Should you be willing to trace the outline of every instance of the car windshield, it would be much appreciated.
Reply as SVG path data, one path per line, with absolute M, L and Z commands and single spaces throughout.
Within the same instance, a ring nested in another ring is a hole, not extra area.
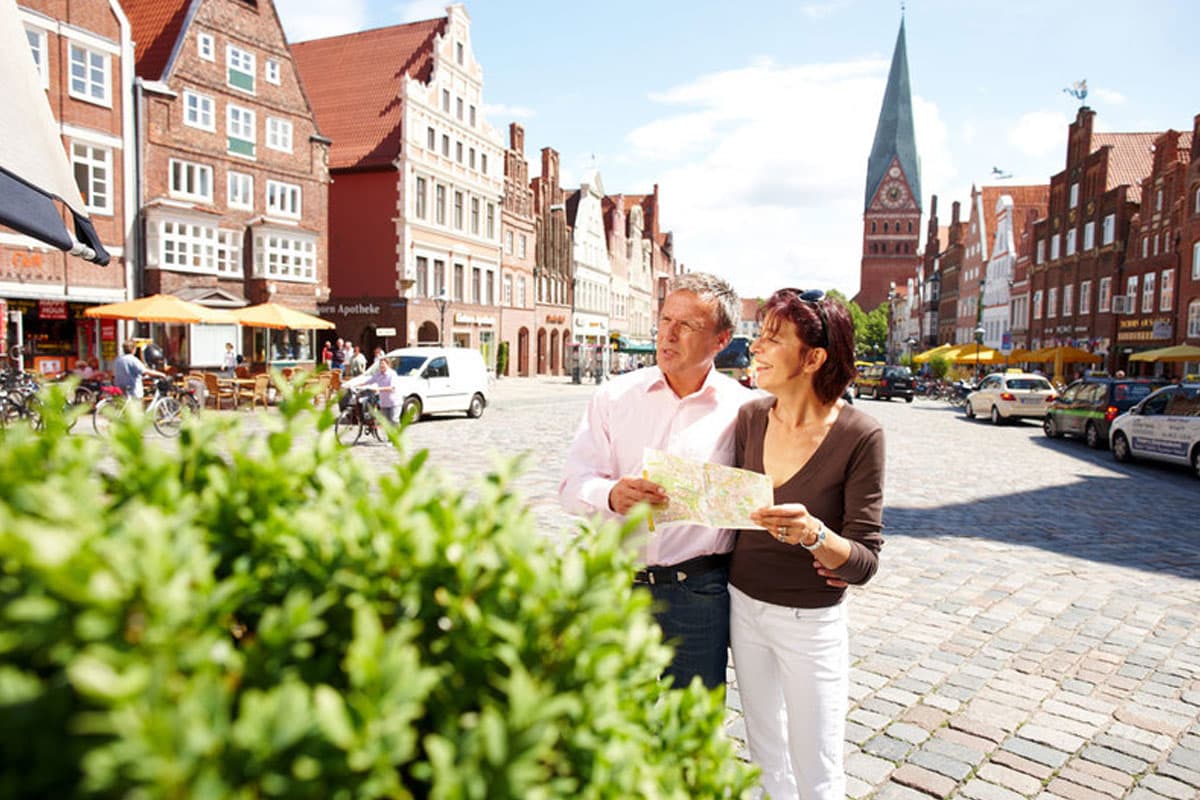
M 1007 380 L 1006 384 L 1009 389 L 1019 390 L 1042 391 L 1048 391 L 1052 389 L 1051 385 L 1047 380 L 1040 378 L 1016 378 Z
M 393 368 L 401 375 L 419 375 L 422 368 L 427 361 L 427 357 L 412 355 L 393 357 Z
M 1113 390 L 1114 401 L 1127 401 L 1131 403 L 1138 401 L 1146 397 L 1156 388 L 1153 384 L 1145 383 L 1130 383 L 1126 384 L 1118 384 L 1114 385 Z
M 911 372 L 908 367 L 892 367 L 885 370 L 885 374 L 890 377 L 903 378 L 911 378 Z

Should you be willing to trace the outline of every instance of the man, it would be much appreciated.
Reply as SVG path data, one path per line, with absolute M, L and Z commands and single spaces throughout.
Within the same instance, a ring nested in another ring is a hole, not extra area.
M 343 338 L 337 338 L 336 344 L 333 348 L 329 361 L 329 368 L 332 370 L 341 371 L 343 366 L 345 349 L 345 344 Z
M 168 377 L 164 373 L 148 367 L 135 355 L 136 343 L 131 340 L 127 340 L 122 343 L 123 354 L 114 361 L 113 368 L 113 382 L 125 395 L 140 398 L 144 398 L 144 388 L 142 379 L 144 375 L 162 378 Z
M 353 347 L 353 354 L 349 361 L 347 377 L 353 378 L 363 374 L 367 368 L 366 359 L 359 345 L 355 344 Z
M 651 447 L 700 461 L 731 465 L 734 458 L 734 427 L 739 407 L 755 395 L 713 368 L 713 358 L 729 341 L 740 315 L 740 300 L 727 282 L 708 274 L 693 273 L 675 278 L 661 311 L 657 335 L 658 365 L 619 376 L 596 390 L 569 451 L 558 495 L 565 508 L 574 513 L 614 518 L 626 515 L 637 503 L 665 504 L 668 499 L 662 486 L 642 478 L 643 448 Z M 665 526 L 647 538 L 639 554 L 646 568 L 637 571 L 634 582 L 650 591 L 656 601 L 656 619 L 677 652 L 666 674 L 672 676 L 676 687 L 686 686 L 697 674 L 708 688 L 724 686 L 727 657 L 729 598 L 727 587 L 729 553 L 733 545 L 732 531 L 682 524 Z

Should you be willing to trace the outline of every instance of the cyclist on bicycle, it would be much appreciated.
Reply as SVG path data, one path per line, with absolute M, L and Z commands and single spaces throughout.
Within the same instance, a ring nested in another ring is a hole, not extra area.
M 160 378 L 167 378 L 166 373 L 150 368 L 135 355 L 136 342 L 127 339 L 122 345 L 123 355 L 117 358 L 113 365 L 113 382 L 125 395 L 140 398 L 144 397 L 143 379 L 144 375 Z
M 378 371 L 372 375 L 366 376 L 366 380 L 359 384 L 360 388 L 375 392 L 379 395 L 380 407 L 383 413 L 391 424 L 398 424 L 402 401 L 399 374 L 392 368 L 390 359 L 381 356 L 378 361 Z

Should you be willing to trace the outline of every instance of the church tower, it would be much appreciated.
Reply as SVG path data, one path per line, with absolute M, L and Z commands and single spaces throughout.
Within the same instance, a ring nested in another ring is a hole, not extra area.
M 868 166 L 865 192 L 864 221 L 859 294 L 854 298 L 865 311 L 870 311 L 887 299 L 890 283 L 903 287 L 920 263 L 919 248 L 922 204 L 919 167 L 914 130 L 904 22 L 902 17 Z

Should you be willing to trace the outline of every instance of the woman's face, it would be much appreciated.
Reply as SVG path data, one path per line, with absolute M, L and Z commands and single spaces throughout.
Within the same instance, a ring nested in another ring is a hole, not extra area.
M 755 358 L 756 380 L 759 387 L 769 391 L 774 387 L 779 387 L 802 374 L 807 349 L 799 337 L 795 324 L 786 318 L 770 315 L 764 321 L 760 335 L 752 344 L 750 349 Z

